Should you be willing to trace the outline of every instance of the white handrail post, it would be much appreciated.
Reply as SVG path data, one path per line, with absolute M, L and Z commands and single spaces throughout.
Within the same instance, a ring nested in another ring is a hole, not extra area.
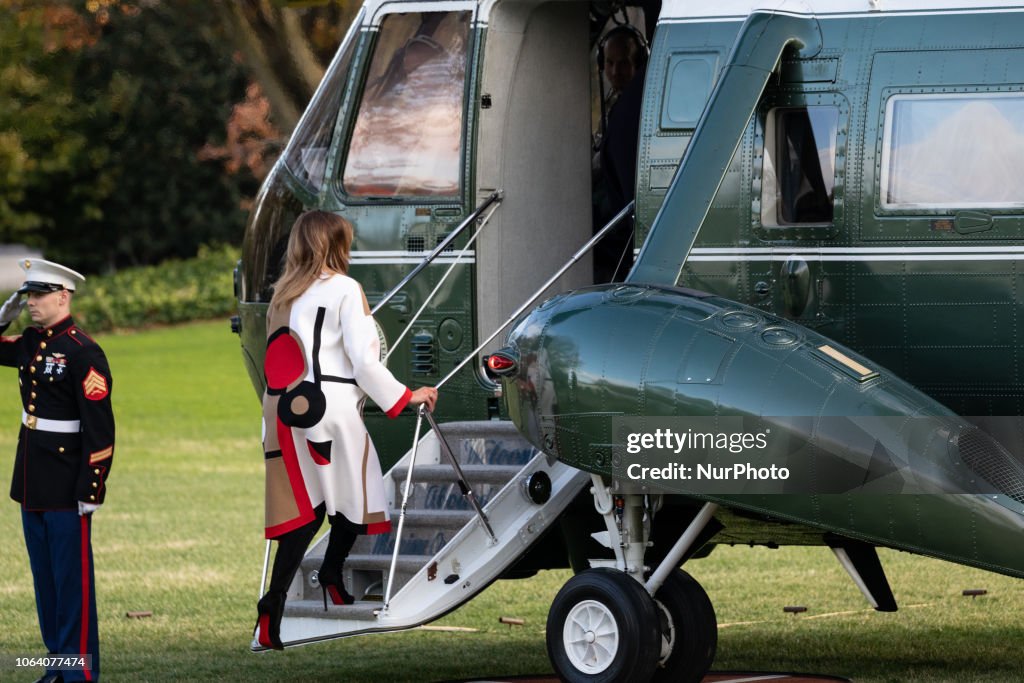
M 383 611 L 387 612 L 389 607 L 392 585 L 396 569 L 408 500 L 411 489 L 411 481 L 417 455 L 425 406 L 421 403 L 418 410 L 414 434 L 414 440 L 406 477 L 397 530 L 395 535 L 392 559 L 386 587 Z

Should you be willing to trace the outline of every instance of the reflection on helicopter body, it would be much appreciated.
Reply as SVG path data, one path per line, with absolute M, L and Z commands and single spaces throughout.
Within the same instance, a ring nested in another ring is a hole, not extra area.
M 343 182 L 348 193 L 356 196 L 457 194 L 459 187 L 463 86 L 469 23 L 469 13 L 451 13 L 435 24 L 414 21 L 419 15 L 400 15 L 388 18 L 381 30 L 381 43 L 398 45 L 395 49 L 378 49 L 370 67 L 369 80 L 355 125 Z

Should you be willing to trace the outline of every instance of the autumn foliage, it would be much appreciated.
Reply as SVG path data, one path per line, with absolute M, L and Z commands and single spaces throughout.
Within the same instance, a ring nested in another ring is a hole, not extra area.
M 113 271 L 128 265 L 154 264 L 168 258 L 191 258 L 203 244 L 237 244 L 241 239 L 248 203 L 282 147 L 288 131 L 277 124 L 271 106 L 237 46 L 234 32 L 212 3 L 195 0 L 0 0 L 0 243 L 23 243 L 43 249 L 45 255 L 88 273 Z

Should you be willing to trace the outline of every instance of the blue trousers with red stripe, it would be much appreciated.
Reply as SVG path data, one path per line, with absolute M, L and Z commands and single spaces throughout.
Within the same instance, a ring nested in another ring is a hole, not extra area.
M 52 671 L 46 673 L 60 673 L 65 681 L 99 681 L 99 649 L 91 536 L 91 515 L 79 516 L 76 511 L 28 511 L 23 509 L 22 514 L 24 534 L 33 576 L 38 617 L 43 641 L 50 655 L 91 656 L 91 666 L 84 669 Z

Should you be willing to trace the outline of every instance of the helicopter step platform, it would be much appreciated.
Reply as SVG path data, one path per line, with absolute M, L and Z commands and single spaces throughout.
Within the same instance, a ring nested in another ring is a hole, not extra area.
M 494 543 L 462 493 L 453 467 L 443 459 L 439 440 L 432 430 L 421 437 L 412 478 L 392 587 L 387 589 L 404 486 L 411 457 L 411 450 L 383 476 L 394 528 L 387 534 L 360 536 L 344 565 L 345 585 L 356 598 L 354 605 L 336 606 L 328 601 L 326 611 L 317 575 L 328 540 L 326 533 L 310 547 L 289 591 L 279 636 L 286 647 L 353 635 L 408 629 L 432 621 L 468 601 L 498 577 L 550 527 L 591 477 L 586 473 L 549 458 L 523 439 L 509 421 L 450 422 L 439 426 L 498 539 Z M 532 498 L 525 483 L 534 482 Z M 252 650 L 263 650 L 254 640 Z M 383 596 L 390 594 L 388 605 Z

